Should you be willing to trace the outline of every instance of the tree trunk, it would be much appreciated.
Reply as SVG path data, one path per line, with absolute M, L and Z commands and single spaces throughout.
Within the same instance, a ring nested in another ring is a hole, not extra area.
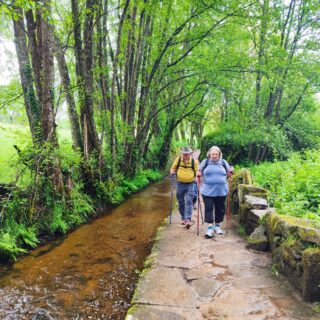
M 38 31 L 40 27 L 39 22 L 40 17 L 37 13 L 37 24 L 34 20 L 33 12 L 30 8 L 25 14 L 26 18 L 29 42 L 28 43 L 29 52 L 31 53 L 32 63 L 32 68 L 33 66 L 36 88 L 38 97 L 41 97 L 42 93 L 42 89 L 41 70 L 42 66 L 41 65 L 41 59 L 42 53 L 40 50 L 40 43 L 38 43 L 38 40 L 41 41 L 41 39 L 37 39 L 37 34 L 39 37 L 39 31 Z
M 54 49 L 54 44 L 53 29 L 48 20 L 48 16 L 45 20 L 42 16 L 41 23 L 41 37 L 42 59 L 41 59 L 43 68 L 42 69 L 43 80 L 42 87 L 43 88 L 42 95 L 42 99 L 43 103 L 42 108 L 42 120 L 41 118 L 43 136 L 45 141 L 50 143 L 48 144 L 57 149 L 58 145 L 56 134 L 56 127 L 54 115 L 54 59 L 53 55 Z M 62 174 L 58 157 L 54 156 L 52 162 L 49 162 L 48 169 L 48 174 L 51 178 L 56 191 L 62 194 L 64 191 L 64 187 Z M 46 0 L 44 4 L 46 14 L 51 12 L 51 0 Z
M 14 38 L 18 60 L 19 66 L 19 70 L 22 88 L 24 97 L 25 105 L 32 137 L 34 143 L 40 142 L 42 140 L 41 127 L 40 118 L 41 120 L 41 110 L 39 102 L 35 92 L 34 85 L 34 81 L 31 64 L 29 58 L 27 40 L 25 31 L 25 27 L 22 10 L 18 7 L 16 10 L 18 14 L 18 20 L 13 19 L 14 34 Z
M 255 101 L 257 110 L 260 110 L 261 106 L 261 81 L 262 81 L 264 61 L 263 62 L 264 56 L 266 39 L 266 35 L 268 22 L 269 0 L 264 0 L 262 10 L 261 22 L 260 33 L 260 40 L 259 44 L 258 61 L 257 71 L 256 84 L 256 97 Z
M 71 129 L 72 138 L 73 142 L 73 146 L 78 149 L 83 150 L 83 145 L 80 127 L 79 121 L 79 117 L 76 109 L 76 105 L 72 91 L 70 81 L 69 73 L 65 58 L 64 52 L 61 46 L 60 41 L 56 35 L 55 40 L 55 52 L 58 64 L 59 72 L 61 80 L 62 85 L 64 89 L 68 107 L 68 112 Z
M 84 31 L 84 47 L 83 51 L 84 65 L 84 105 L 81 111 L 81 121 L 83 126 L 87 125 L 88 134 L 87 138 L 88 144 L 88 153 L 95 151 L 100 155 L 100 143 L 99 139 L 95 125 L 93 115 L 93 49 L 93 26 L 94 8 L 95 0 L 86 0 L 86 13 Z
M 105 0 L 102 10 L 103 18 L 104 19 L 98 18 L 97 23 L 97 32 L 98 36 L 97 49 L 97 61 L 99 69 L 99 84 L 102 98 L 103 106 L 102 110 L 105 111 L 109 109 L 109 104 L 110 102 L 108 98 L 109 94 L 108 89 L 108 74 L 106 70 L 108 63 L 107 59 L 106 40 L 107 31 L 106 28 L 107 20 L 108 12 L 107 14 L 108 6 L 108 2 L 109 1 Z M 102 19 L 102 24 L 101 22 Z
M 121 50 L 121 45 L 122 31 L 125 18 L 128 8 L 129 8 L 130 0 L 126 0 L 126 2 L 120 18 L 118 30 L 117 35 L 117 39 L 116 52 L 114 56 L 113 63 L 113 71 L 111 91 L 111 98 L 110 102 L 111 106 L 110 108 L 111 114 L 110 120 L 111 124 L 110 125 L 111 135 L 110 144 L 111 154 L 113 162 L 115 161 L 116 153 L 116 135 L 115 124 L 116 102 L 116 84 L 117 78 L 119 57 Z

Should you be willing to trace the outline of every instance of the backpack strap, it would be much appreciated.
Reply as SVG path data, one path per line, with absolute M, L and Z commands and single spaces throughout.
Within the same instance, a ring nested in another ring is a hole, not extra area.
M 220 160 L 222 161 L 222 164 L 226 172 L 227 174 L 228 172 L 225 161 L 224 159 Z M 202 172 L 203 173 L 206 168 L 207 167 L 209 162 L 209 158 L 207 158 L 204 166 Z
M 195 167 L 195 162 L 194 158 L 192 158 L 191 165 L 192 168 L 194 173 L 194 178 L 196 176 Z
M 195 165 L 195 161 L 193 157 L 191 160 L 191 167 L 194 173 L 194 177 L 196 176 Z M 180 166 L 181 161 L 181 157 L 180 156 L 177 164 L 176 170 L 177 172 Z M 185 166 L 181 166 L 185 168 L 191 168 L 186 166 Z
M 180 156 L 177 164 L 176 170 L 177 172 L 180 166 L 181 161 L 181 157 Z
M 222 160 L 222 164 L 226 172 L 227 174 L 228 172 L 225 160 L 223 158 Z
M 202 173 L 203 173 L 206 168 L 207 167 L 209 162 L 209 158 L 207 158 L 205 162 L 205 164 L 203 168 Z

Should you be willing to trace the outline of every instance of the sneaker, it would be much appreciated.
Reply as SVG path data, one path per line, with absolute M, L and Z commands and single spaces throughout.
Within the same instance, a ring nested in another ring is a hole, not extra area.
M 185 225 L 188 230 L 191 226 L 191 221 L 190 220 L 186 220 L 186 221 Z
M 205 239 L 206 238 L 208 239 L 213 238 L 214 234 L 213 227 L 211 226 L 209 226 L 205 235 Z
M 221 230 L 220 226 L 215 226 L 214 228 L 214 232 L 219 235 L 223 235 L 225 233 Z

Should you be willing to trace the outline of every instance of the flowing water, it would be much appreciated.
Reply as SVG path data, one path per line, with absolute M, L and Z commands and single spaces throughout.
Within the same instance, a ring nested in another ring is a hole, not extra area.
M 62 239 L 58 239 L 36 249 L 29 255 L 20 259 L 14 265 L 0 268 L 0 319 L 116 319 L 124 319 L 127 310 L 130 306 L 130 302 L 138 277 L 139 270 L 143 269 L 143 262 L 150 252 L 156 230 L 168 214 L 170 205 L 169 180 L 164 181 L 154 184 L 131 198 L 118 207 L 109 211 L 103 216 L 88 224 L 82 226 Z

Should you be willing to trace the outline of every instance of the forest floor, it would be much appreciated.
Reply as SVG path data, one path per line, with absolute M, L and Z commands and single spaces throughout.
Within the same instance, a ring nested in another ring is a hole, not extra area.
M 315 310 L 315 305 L 304 302 L 297 290 L 292 287 L 284 277 L 276 274 L 272 267 L 272 261 L 270 253 L 260 253 L 247 249 L 245 240 L 236 233 L 236 221 L 232 221 L 231 228 L 227 234 L 216 236 L 212 239 L 204 239 L 205 225 L 200 225 L 200 233 L 198 237 L 196 223 L 188 230 L 180 224 L 180 217 L 175 212 L 171 224 L 161 232 L 159 241 L 155 244 L 152 256 L 154 260 L 150 268 L 144 271 L 137 288 L 132 302 L 132 306 L 127 315 L 126 320 L 198 320 L 202 319 L 219 320 L 264 320 L 269 319 L 292 320 L 313 320 L 320 319 L 320 315 Z

